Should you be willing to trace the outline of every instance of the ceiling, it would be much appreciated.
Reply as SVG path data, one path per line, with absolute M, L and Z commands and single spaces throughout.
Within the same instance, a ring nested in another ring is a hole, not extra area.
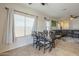
M 39 3 L 34 3 L 29 5 L 28 3 L 25 5 L 31 8 L 41 12 L 50 16 L 58 18 L 65 17 L 69 17 L 71 15 L 79 16 L 79 3 L 48 3 L 44 6 Z

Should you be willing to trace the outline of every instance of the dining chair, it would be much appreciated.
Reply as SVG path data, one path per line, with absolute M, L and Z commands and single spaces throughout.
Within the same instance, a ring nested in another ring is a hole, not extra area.
M 50 52 L 52 48 L 55 48 L 55 44 L 56 36 L 54 31 L 51 31 L 49 32 L 51 45 Z
M 52 33 L 50 33 L 51 39 L 49 38 L 47 38 L 46 34 L 43 32 L 42 32 L 39 39 L 39 51 L 42 47 L 44 50 L 44 54 L 45 52 L 48 48 L 50 52 L 55 45 L 54 43 L 55 37 L 54 35 L 52 38 Z
M 32 32 L 33 42 L 33 48 L 35 45 L 37 49 L 38 43 L 38 39 L 37 32 L 35 31 Z

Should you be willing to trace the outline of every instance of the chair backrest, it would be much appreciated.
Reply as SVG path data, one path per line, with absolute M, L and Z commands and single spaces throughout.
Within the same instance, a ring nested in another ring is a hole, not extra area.
M 50 31 L 49 34 L 52 41 L 55 40 L 56 36 L 55 38 L 55 32 L 54 31 Z
M 38 34 L 38 36 L 42 36 L 42 32 L 38 32 L 37 36 Z
M 32 32 L 32 36 L 35 40 L 37 37 L 37 32 L 35 31 Z
M 46 30 L 44 30 L 43 33 L 46 38 L 48 35 L 48 31 Z
M 46 40 L 45 39 L 45 36 L 43 32 L 38 32 L 38 39 L 42 41 Z

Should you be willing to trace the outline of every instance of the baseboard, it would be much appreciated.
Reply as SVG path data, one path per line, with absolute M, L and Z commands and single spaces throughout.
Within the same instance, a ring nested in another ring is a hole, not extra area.
M 18 45 L 15 47 L 15 45 L 10 48 L 4 49 L 4 48 L 0 50 L 0 54 L 1 53 L 11 50 L 21 47 L 27 45 L 31 44 L 33 43 L 26 44 L 25 42 L 24 44 Z

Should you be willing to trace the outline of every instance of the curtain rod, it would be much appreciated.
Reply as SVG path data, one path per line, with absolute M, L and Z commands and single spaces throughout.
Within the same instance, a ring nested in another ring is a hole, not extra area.
M 21 11 L 15 10 L 13 11 L 18 12 L 29 15 L 38 17 L 38 16 L 26 13 Z M 6 7 L 5 7 L 6 10 L 10 8 Z
M 6 10 L 10 8 L 5 7 Z
M 13 11 L 18 12 L 25 14 L 33 16 L 37 16 L 35 15 L 29 14 L 21 11 L 15 10 Z

